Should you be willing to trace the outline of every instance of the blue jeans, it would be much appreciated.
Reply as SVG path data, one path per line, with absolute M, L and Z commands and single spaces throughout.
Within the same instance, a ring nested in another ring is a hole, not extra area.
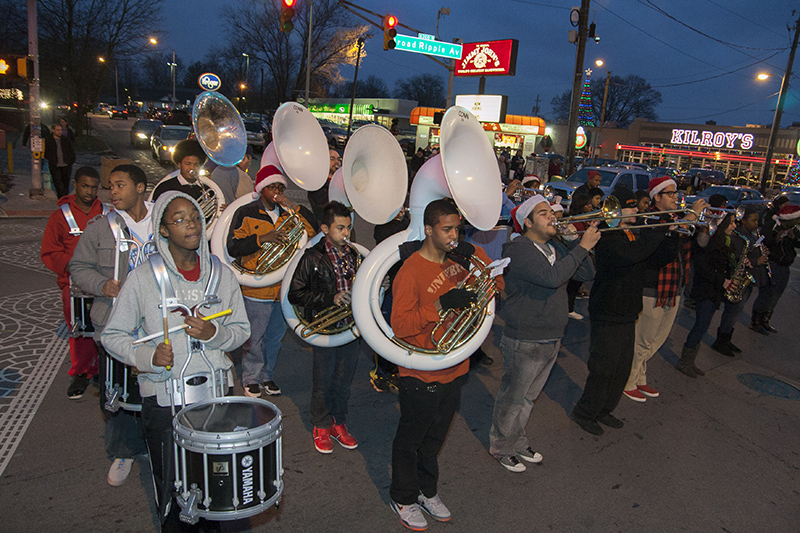
M 708 329 L 714 314 L 720 304 L 710 300 L 697 300 L 695 303 L 695 313 L 696 317 L 694 325 L 688 334 L 685 342 L 684 347 L 691 349 L 695 349 L 700 343 L 703 336 Z
M 542 390 L 556 360 L 560 345 L 560 341 L 545 343 L 515 339 L 503 336 L 500 345 L 503 355 L 503 373 L 501 385 L 494 407 L 492 425 L 490 429 L 490 453 L 497 457 L 512 455 L 516 452 L 524 450 L 530 445 L 524 431 L 529 420 L 534 402 Z
M 138 455 L 143 455 L 147 453 L 140 413 L 120 409 L 114 413 L 107 411 L 104 406 L 106 400 L 104 379 L 106 371 L 106 352 L 102 345 L 98 343 L 99 363 L 100 404 L 105 422 L 104 440 L 107 457 L 111 460 L 118 458 L 132 458 Z
M 310 406 L 310 421 L 315 427 L 324 428 L 330 428 L 334 422 L 341 424 L 346 423 L 347 407 L 350 395 L 350 388 L 357 364 L 359 352 L 359 341 L 354 341 L 345 345 L 336 347 L 325 347 L 313 346 L 312 381 L 312 390 Z
M 734 304 L 726 300 L 724 304 L 724 309 L 721 317 L 719 329 L 720 333 L 725 334 L 731 334 L 738 319 L 744 311 L 747 303 L 753 291 L 753 285 L 747 287 L 744 291 L 742 300 L 738 303 Z
M 244 354 L 242 362 L 242 383 L 245 387 L 252 384 L 257 384 L 273 380 L 275 366 L 283 337 L 287 329 L 286 323 L 281 310 L 281 304 L 279 300 L 275 301 L 266 300 L 260 301 L 244 298 L 246 312 L 251 326 L 251 336 L 243 346 Z

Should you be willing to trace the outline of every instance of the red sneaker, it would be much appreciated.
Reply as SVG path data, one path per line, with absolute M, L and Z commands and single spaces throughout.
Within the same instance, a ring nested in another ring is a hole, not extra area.
M 653 388 L 647 385 L 643 385 L 641 386 L 637 386 L 638 391 L 642 393 L 643 395 L 654 398 L 659 396 L 659 392 Z
M 357 448 L 358 444 L 357 440 L 351 435 L 344 424 L 334 424 L 330 430 L 330 436 L 338 442 L 342 446 L 347 449 L 353 449 Z
M 330 431 L 330 429 L 314 427 L 313 433 L 315 449 L 319 452 L 325 454 L 330 454 L 333 450 Z
M 633 389 L 631 390 L 623 390 L 623 394 L 632 400 L 639 402 L 645 402 L 646 398 L 644 394 L 638 389 Z

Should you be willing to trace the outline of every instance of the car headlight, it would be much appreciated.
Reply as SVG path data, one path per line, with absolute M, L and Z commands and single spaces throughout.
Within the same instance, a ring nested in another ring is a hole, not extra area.
M 175 149 L 175 146 L 172 146 L 168 148 L 168 149 L 170 153 L 174 153 Z
M 141 139 L 146 139 L 147 137 L 148 136 L 144 133 L 139 132 L 138 134 L 137 132 L 137 137 Z

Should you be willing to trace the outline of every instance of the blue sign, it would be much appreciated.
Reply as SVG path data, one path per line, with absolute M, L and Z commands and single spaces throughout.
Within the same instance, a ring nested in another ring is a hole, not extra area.
M 207 91 L 217 91 L 221 85 L 221 81 L 220 77 L 215 74 L 208 72 L 200 75 L 198 79 L 198 83 L 201 88 Z

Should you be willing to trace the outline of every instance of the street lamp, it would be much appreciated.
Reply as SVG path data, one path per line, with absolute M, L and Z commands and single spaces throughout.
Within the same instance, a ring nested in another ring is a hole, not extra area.
M 114 66 L 115 70 L 115 82 L 116 102 L 116 106 L 120 106 L 119 98 L 118 75 L 118 66 L 116 62 Z M 106 61 L 104 57 L 100 56 L 97 60 L 101 63 L 105 63 L 105 61 Z
M 596 66 L 603 68 L 606 72 L 606 80 L 603 100 L 601 110 L 601 114 L 599 130 L 597 137 L 601 136 L 602 134 L 605 118 L 607 99 L 608 94 L 611 71 L 608 70 L 603 60 L 598 58 L 595 62 Z M 597 154 L 595 151 L 594 159 L 593 163 L 596 164 L 597 160 Z M 597 144 L 597 139 L 596 137 L 593 144 L 596 146 Z
M 172 63 L 167 63 L 171 68 L 172 90 L 172 109 L 174 110 L 176 106 L 176 68 L 177 66 L 175 58 L 176 54 L 174 49 L 171 49 L 172 53 Z M 153 45 L 159 45 L 159 41 L 154 37 L 149 38 L 149 43 Z
M 241 90 L 244 91 L 247 87 L 246 83 L 247 84 L 249 84 L 249 71 L 250 55 L 246 53 L 242 53 L 242 54 L 246 59 L 246 67 L 245 82 L 240 85 Z
M 765 193 L 767 182 L 770 175 L 770 171 L 771 161 L 773 156 L 775 144 L 780 123 L 785 102 L 788 85 L 788 78 L 785 76 L 781 76 L 781 87 L 779 92 L 778 101 L 775 112 L 769 138 L 766 156 L 762 171 L 759 189 L 762 194 Z M 760 73 L 757 77 L 758 80 L 764 81 L 773 76 L 767 73 Z

